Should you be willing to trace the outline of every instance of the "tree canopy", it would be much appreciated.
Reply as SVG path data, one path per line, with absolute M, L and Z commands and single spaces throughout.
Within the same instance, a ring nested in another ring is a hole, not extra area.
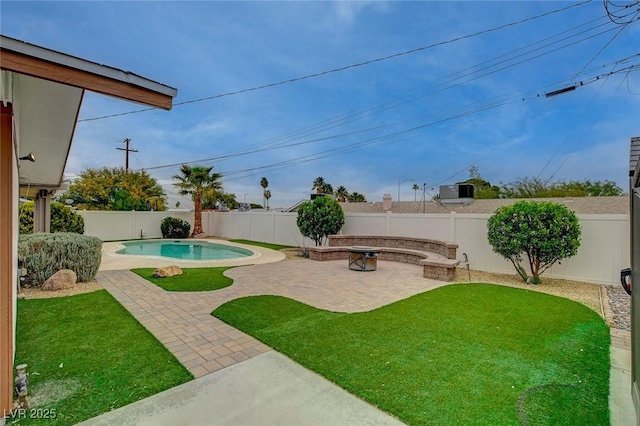
M 347 198 L 349 195 L 349 193 L 346 187 L 341 185 L 335 190 L 334 194 L 337 198 L 339 202 L 345 202 Z
M 302 235 L 314 240 L 316 246 L 322 245 L 324 239 L 329 235 L 338 233 L 344 224 L 344 213 L 339 203 L 335 200 L 326 196 L 322 196 L 301 204 L 298 209 L 297 221 L 297 225 Z
M 96 210 L 132 210 L 143 211 L 152 208 L 156 210 L 165 210 L 166 199 L 163 189 L 154 178 L 150 177 L 145 171 L 134 171 L 126 172 L 124 168 L 118 167 L 110 168 L 106 167 L 99 169 L 88 169 L 80 173 L 80 176 L 69 185 L 69 189 L 59 199 L 60 201 L 73 200 L 73 204 L 77 209 Z
M 615 196 L 624 195 L 625 191 L 614 182 L 609 180 L 599 181 L 586 180 L 582 181 L 558 181 L 552 182 L 543 180 L 536 177 L 528 177 L 520 178 L 512 182 L 498 186 L 492 184 L 481 176 L 479 170 L 475 165 L 469 168 L 469 179 L 456 184 L 474 184 L 474 198 L 479 199 L 502 198 L 545 198 L 568 197 L 605 196 Z
M 568 181 L 546 182 L 536 178 L 521 178 L 512 183 L 505 185 L 501 188 L 501 194 L 503 198 L 535 198 L 558 197 L 575 197 L 598 196 L 618 196 L 626 193 L 615 182 L 607 180 L 601 181 L 592 181 L 588 180 L 580 181 Z
M 350 193 L 347 198 L 347 201 L 352 202 L 366 202 L 366 198 L 364 195 L 357 192 L 352 192 L 354 193 Z
M 260 186 L 262 187 L 263 191 L 263 200 L 268 211 L 269 208 L 268 201 L 269 200 L 271 196 L 271 192 L 267 190 L 269 183 L 266 177 L 262 177 L 260 181 Z
M 207 188 L 203 190 L 201 197 L 202 207 L 203 210 L 209 210 L 218 209 L 224 204 L 229 210 L 238 208 L 239 204 L 234 193 L 227 193 L 223 191 Z
M 50 233 L 61 232 L 84 234 L 84 218 L 75 212 L 69 207 L 59 202 L 51 202 L 50 221 Z M 34 229 L 34 203 L 31 201 L 19 205 L 19 220 L 20 234 L 32 234 Z
M 181 174 L 172 176 L 177 182 L 173 184 L 178 188 L 181 195 L 191 195 L 194 202 L 194 220 L 193 235 L 203 234 L 202 223 L 202 195 L 204 191 L 222 191 L 222 185 L 219 181 L 222 176 L 220 173 L 212 173 L 213 167 L 197 166 L 191 166 L 183 164 L 180 170 Z

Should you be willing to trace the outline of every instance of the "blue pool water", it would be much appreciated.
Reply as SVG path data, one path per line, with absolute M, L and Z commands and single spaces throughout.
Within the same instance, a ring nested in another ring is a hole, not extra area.
M 135 241 L 122 243 L 126 248 L 116 251 L 117 254 L 139 255 L 150 256 L 161 256 L 175 259 L 190 260 L 216 260 L 246 257 L 253 255 L 252 251 L 246 249 L 233 246 L 200 241 L 178 241 L 180 240 L 166 241 Z

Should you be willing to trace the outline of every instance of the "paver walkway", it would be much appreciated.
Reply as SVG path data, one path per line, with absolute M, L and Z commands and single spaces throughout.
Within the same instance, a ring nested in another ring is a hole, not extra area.
M 349 271 L 344 260 L 317 262 L 302 260 L 281 262 L 239 267 L 225 273 L 235 280 L 232 286 L 211 292 L 167 292 L 127 270 L 100 271 L 95 279 L 107 290 L 171 351 L 186 368 L 197 378 L 272 350 L 253 338 L 211 316 L 213 309 L 228 301 L 249 295 L 282 295 L 322 309 L 344 312 L 361 312 L 369 310 L 448 284 L 423 278 L 421 267 L 402 263 L 380 261 L 376 272 L 363 272 Z M 630 337 L 627 331 L 612 329 L 610 403 L 612 425 L 636 424 L 630 398 Z
M 358 272 L 348 270 L 346 261 L 336 261 L 316 262 L 304 260 L 281 262 L 241 267 L 226 271 L 227 275 L 234 279 L 234 284 L 223 289 L 206 292 L 168 292 L 129 271 L 100 271 L 95 279 L 106 289 L 172 352 L 181 363 L 197 378 L 271 350 L 268 346 L 213 317 L 211 313 L 215 308 L 228 301 L 245 296 L 266 294 L 285 296 L 322 309 L 344 312 L 361 312 L 370 310 L 446 284 L 442 282 L 423 278 L 421 266 L 392 262 L 379 262 L 377 272 Z

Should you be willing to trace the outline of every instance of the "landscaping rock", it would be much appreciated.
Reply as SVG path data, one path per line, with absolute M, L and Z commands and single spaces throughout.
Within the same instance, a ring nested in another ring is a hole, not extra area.
M 77 279 L 76 273 L 72 270 L 67 269 L 63 269 L 58 271 L 46 280 L 41 287 L 41 290 L 48 291 L 55 291 L 64 290 L 72 288 L 76 285 Z
M 175 275 L 179 275 L 183 273 L 180 267 L 179 267 L 175 265 L 171 265 L 171 266 L 159 268 L 154 271 L 153 273 L 153 277 L 159 278 L 170 277 Z
M 619 284 L 614 286 L 605 286 L 606 292 L 608 299 L 609 305 L 614 316 L 613 320 L 615 328 L 626 330 L 631 330 L 631 297 L 623 289 Z

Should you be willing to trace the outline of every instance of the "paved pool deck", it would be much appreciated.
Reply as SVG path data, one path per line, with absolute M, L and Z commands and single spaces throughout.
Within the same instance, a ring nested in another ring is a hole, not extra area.
M 227 271 L 227 275 L 235 280 L 232 286 L 211 292 L 167 292 L 126 270 L 109 269 L 116 264 L 106 263 L 95 279 L 106 289 L 167 347 L 194 376 L 195 380 L 82 423 L 86 425 L 126 424 L 131 425 L 256 425 L 382 425 L 401 424 L 398 420 L 357 398 L 271 349 L 255 339 L 211 316 L 213 310 L 227 301 L 246 296 L 267 294 L 282 295 L 322 309 L 344 312 L 363 312 L 448 284 L 423 278 L 421 266 L 380 261 L 376 272 L 348 272 L 345 261 L 312 262 L 304 259 L 280 261 L 282 253 L 262 250 L 260 263 Z M 636 424 L 630 394 L 630 338 L 627 332 L 612 329 L 610 406 L 612 426 Z M 128 260 L 119 259 L 120 268 L 130 268 Z M 322 276 L 322 286 L 318 285 L 318 276 Z M 152 262 L 149 266 L 166 266 Z

